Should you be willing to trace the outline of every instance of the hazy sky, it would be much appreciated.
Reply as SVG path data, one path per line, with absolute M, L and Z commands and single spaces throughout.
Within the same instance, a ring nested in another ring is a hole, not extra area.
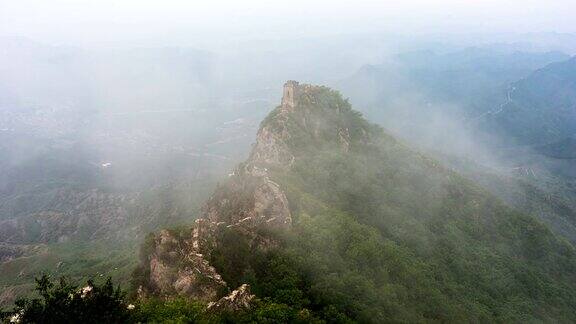
M 273 1 L 267 0 L 209 0 L 205 1 L 151 0 L 0 0 L 0 36 L 23 36 L 46 42 L 94 46 L 112 44 L 165 43 L 169 45 L 188 45 L 210 41 L 255 38 L 274 38 L 292 36 L 311 36 L 361 32 L 424 33 L 469 32 L 576 32 L 576 0 L 410 0 L 378 1 L 356 0 L 352 1 L 302 0 Z

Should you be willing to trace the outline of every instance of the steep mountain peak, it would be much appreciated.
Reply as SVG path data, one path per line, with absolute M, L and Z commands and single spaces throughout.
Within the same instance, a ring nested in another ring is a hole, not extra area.
M 329 90 L 328 88 L 320 86 L 308 84 L 301 84 L 297 81 L 292 80 L 288 80 L 283 87 L 283 95 L 281 103 L 281 110 L 288 112 L 293 111 L 295 107 L 299 104 L 301 98 L 305 96 L 313 96 L 323 90 Z
M 178 295 L 207 301 L 215 301 L 222 296 L 222 292 L 233 289 L 212 263 L 218 261 L 218 251 L 229 248 L 225 236 L 232 232 L 246 240 L 251 251 L 265 251 L 277 247 L 278 243 L 265 233 L 284 230 L 292 228 L 292 217 L 287 198 L 281 185 L 271 179 L 272 170 L 289 171 L 296 161 L 312 156 L 318 150 L 326 150 L 345 154 L 352 150 L 371 144 L 369 138 L 381 129 L 366 122 L 339 93 L 326 87 L 303 84 L 289 80 L 284 86 L 281 104 L 262 122 L 253 149 L 247 161 L 238 165 L 223 184 L 218 187 L 202 209 L 203 215 L 195 221 L 191 229 L 180 231 L 164 230 L 148 238 L 143 250 L 140 271 L 141 276 L 139 292 L 143 295 L 171 296 Z
M 264 231 L 288 229 L 292 227 L 292 217 L 286 196 L 280 185 L 271 179 L 269 169 L 289 170 L 298 158 L 308 156 L 318 148 L 333 149 L 339 152 L 347 152 L 358 144 L 368 144 L 369 132 L 373 131 L 368 123 L 357 113 L 352 110 L 349 103 L 337 92 L 326 87 L 303 84 L 289 80 L 284 86 L 281 104 L 263 121 L 257 135 L 256 143 L 247 161 L 235 168 L 225 183 L 219 186 L 204 206 L 202 217 L 196 220 L 191 229 L 180 232 L 164 230 L 150 237 L 144 250 L 141 270 L 144 277 L 140 291 L 143 295 L 151 294 L 163 296 L 180 295 L 213 302 L 222 296 L 221 292 L 231 289 L 211 263 L 215 251 L 223 246 L 222 236 L 232 230 L 246 237 L 252 250 L 266 250 L 278 244 L 260 232 Z
M 295 157 L 287 145 L 288 127 L 281 128 L 262 125 L 258 133 L 257 141 L 248 160 L 235 168 L 225 183 L 219 186 L 202 209 L 203 215 L 195 221 L 191 229 L 180 232 L 163 230 L 149 238 L 143 249 L 140 271 L 142 275 L 139 291 L 141 295 L 173 296 L 177 295 L 190 297 L 201 300 L 214 302 L 233 287 L 229 287 L 211 263 L 214 251 L 224 244 L 221 240 L 223 235 L 230 231 L 236 231 L 249 240 L 251 249 L 265 250 L 277 244 L 260 234 L 261 230 L 283 229 L 291 227 L 292 220 L 286 196 L 278 184 L 269 178 L 268 166 L 278 166 L 289 167 Z M 291 119 L 299 105 L 301 95 L 307 93 L 311 86 L 301 86 L 294 80 L 285 84 L 283 101 L 276 110 L 275 125 L 283 125 Z M 243 290 L 249 291 L 249 287 L 241 286 Z
M 299 83 L 293 80 L 285 82 L 281 104 L 262 122 L 257 135 L 256 143 L 249 158 L 249 162 L 268 165 L 289 167 L 298 155 L 310 153 L 310 149 L 329 146 L 347 151 L 356 143 L 365 144 L 369 142 L 373 132 L 381 132 L 379 128 L 366 122 L 359 112 L 353 111 L 348 101 L 338 92 L 326 87 Z

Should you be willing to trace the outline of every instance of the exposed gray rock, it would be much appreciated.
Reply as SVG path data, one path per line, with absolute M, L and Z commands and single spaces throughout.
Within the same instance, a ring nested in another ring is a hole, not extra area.
M 218 234 L 227 229 L 233 228 L 249 239 L 250 248 L 267 250 L 277 245 L 272 240 L 259 234 L 261 228 L 287 229 L 291 227 L 292 219 L 286 196 L 280 186 L 270 179 L 268 168 L 273 167 L 289 168 L 295 160 L 286 143 L 289 134 L 284 127 L 262 126 L 257 136 L 257 140 L 247 161 L 235 169 L 226 182 L 218 188 L 202 208 L 203 216 L 196 220 L 191 229 L 183 236 L 176 236 L 165 230 L 156 234 L 152 251 L 146 260 L 149 272 L 148 285 L 141 290 L 141 295 L 153 294 L 161 296 L 185 296 L 206 301 L 215 301 L 218 297 L 218 293 L 228 287 L 216 270 L 209 262 L 213 250 L 218 247 Z M 284 97 L 277 118 L 282 126 L 282 120 L 287 120 L 292 111 L 297 108 L 300 92 L 303 88 L 293 81 L 289 81 L 284 88 Z M 212 309 L 246 307 L 253 296 L 249 294 L 249 286 L 243 285 L 237 290 L 213 304 Z
M 243 284 L 237 289 L 233 291 L 228 295 L 218 300 L 218 301 L 209 303 L 206 310 L 213 311 L 235 311 L 246 310 L 250 308 L 255 296 L 251 294 L 250 287 L 248 284 Z
M 220 290 L 226 287 L 226 284 L 221 277 L 216 271 L 193 246 L 193 240 L 183 240 L 176 237 L 167 230 L 162 230 L 154 237 L 154 249 L 149 257 L 149 288 L 155 294 L 162 296 L 185 296 L 205 301 L 209 301 L 213 300 L 217 297 Z

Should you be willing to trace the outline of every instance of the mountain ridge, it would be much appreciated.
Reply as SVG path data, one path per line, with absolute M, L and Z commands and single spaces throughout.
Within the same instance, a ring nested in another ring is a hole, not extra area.
M 576 56 L 568 60 L 550 64 L 535 71 L 525 78 L 513 83 L 510 87 L 506 102 L 499 113 L 489 116 L 488 120 L 484 121 L 487 131 L 499 132 L 522 145 L 539 146 L 553 144 L 574 136 L 574 125 L 576 125 Z
M 574 275 L 576 268 L 576 253 L 571 245 L 554 236 L 545 225 L 508 207 L 475 184 L 424 155 L 410 149 L 384 132 L 380 127 L 369 123 L 338 93 L 325 87 L 304 85 L 291 81 L 285 85 L 283 102 L 263 120 L 249 159 L 238 166 L 205 204 L 202 217 L 190 228 L 168 230 L 149 236 L 142 248 L 141 263 L 133 277 L 141 298 L 181 296 L 221 304 L 240 293 L 237 287 L 253 301 L 257 312 L 274 307 L 283 307 L 288 318 L 299 318 L 304 312 L 317 319 L 338 319 L 365 322 L 400 321 L 416 322 L 435 321 L 483 321 L 558 320 L 575 319 Z

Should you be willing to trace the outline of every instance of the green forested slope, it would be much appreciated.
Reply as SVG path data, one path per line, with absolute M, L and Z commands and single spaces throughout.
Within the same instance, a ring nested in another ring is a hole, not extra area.
M 263 123 L 287 134 L 284 138 L 296 158 L 290 168 L 272 168 L 273 179 L 285 189 L 294 218 L 294 228 L 288 233 L 270 235 L 282 237 L 280 247 L 264 254 L 250 251 L 247 243 L 243 244 L 242 235 L 231 230 L 223 236 L 220 250 L 213 262 L 228 283 L 250 282 L 256 295 L 297 308 L 305 308 L 326 319 L 346 318 L 363 322 L 416 322 L 425 321 L 570 322 L 576 320 L 576 293 L 575 288 L 576 253 L 571 245 L 553 235 L 548 228 L 534 219 L 511 209 L 473 183 L 446 169 L 433 160 L 411 150 L 366 121 L 337 94 L 326 88 L 317 88 L 301 97 L 298 105 L 288 120 L 275 118 L 279 111 L 273 112 Z M 345 149 L 337 133 L 347 128 L 349 148 Z

